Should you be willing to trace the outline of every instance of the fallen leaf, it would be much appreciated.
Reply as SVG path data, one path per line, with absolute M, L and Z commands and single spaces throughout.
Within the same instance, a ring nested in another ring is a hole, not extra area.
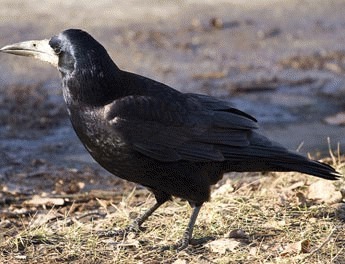
M 345 125 L 345 112 L 340 112 L 335 115 L 331 116 L 325 118 L 325 122 L 332 125 Z
M 208 247 L 211 251 L 215 253 L 224 254 L 229 251 L 230 252 L 234 252 L 237 247 L 242 243 L 234 239 L 226 238 L 220 238 L 222 239 L 215 240 L 206 244 L 205 247 Z
M 283 252 L 279 255 L 283 256 L 287 256 L 289 255 L 296 254 L 306 253 L 310 252 L 310 241 L 306 239 L 293 243 L 289 244 L 285 247 Z
M 330 204 L 340 202 L 342 199 L 342 195 L 340 191 L 337 191 L 335 187 L 332 182 L 324 181 L 325 180 L 320 180 L 310 185 L 308 191 L 308 196 L 307 194 L 308 199 L 318 200 L 321 202 L 329 203 Z

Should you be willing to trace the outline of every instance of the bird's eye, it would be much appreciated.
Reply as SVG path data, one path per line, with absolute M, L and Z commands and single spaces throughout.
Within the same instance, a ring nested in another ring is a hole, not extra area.
M 55 53 L 55 54 L 59 55 L 61 52 L 61 48 L 57 46 L 58 47 L 54 47 L 53 49 Z
M 49 44 L 52 49 L 54 50 L 55 54 L 59 55 L 61 52 L 61 41 L 57 38 L 59 37 L 55 36 L 53 37 L 49 40 Z

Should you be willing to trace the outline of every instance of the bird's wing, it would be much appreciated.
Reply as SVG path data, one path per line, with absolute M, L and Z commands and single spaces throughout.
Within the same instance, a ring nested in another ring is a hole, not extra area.
M 152 96 L 127 96 L 113 102 L 105 107 L 105 116 L 112 128 L 121 134 L 122 138 L 137 151 L 145 155 L 160 161 L 175 161 L 179 160 L 198 161 L 222 161 L 225 159 L 220 146 L 236 146 L 241 147 L 249 145 L 248 134 L 253 129 L 257 127 L 256 120 L 252 117 L 236 109 L 230 107 L 226 103 L 210 97 L 191 94 L 181 95 L 170 100 L 167 98 L 159 98 Z

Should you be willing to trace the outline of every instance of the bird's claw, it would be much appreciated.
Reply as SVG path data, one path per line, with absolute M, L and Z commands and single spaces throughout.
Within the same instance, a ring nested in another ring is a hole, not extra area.
M 161 248 L 161 252 L 168 250 L 172 250 L 181 251 L 185 249 L 189 246 L 190 242 L 190 240 L 188 239 L 182 238 L 184 239 L 179 240 L 176 244 L 164 246 Z
M 185 249 L 189 246 L 190 242 L 190 240 L 188 239 L 183 239 L 179 241 L 174 245 L 173 244 L 174 249 L 178 251 L 181 251 Z
M 101 237 L 112 237 L 121 236 L 125 237 L 126 236 L 130 233 L 132 233 L 136 234 L 140 232 L 140 228 L 138 224 L 135 222 L 132 223 L 132 224 L 123 229 L 118 230 L 114 230 L 102 231 L 98 232 L 98 236 Z

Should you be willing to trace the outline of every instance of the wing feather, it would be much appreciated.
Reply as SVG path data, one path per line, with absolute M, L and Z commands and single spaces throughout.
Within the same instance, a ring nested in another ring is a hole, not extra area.
M 180 160 L 195 161 L 224 161 L 231 154 L 227 152 L 238 147 L 245 147 L 249 145 L 248 135 L 253 129 L 257 128 L 256 120 L 247 114 L 231 107 L 224 102 L 207 96 L 200 96 L 192 94 L 182 95 L 184 96 L 180 98 L 174 97 L 175 101 L 159 98 L 152 96 L 128 96 L 115 101 L 105 107 L 105 116 L 108 121 L 110 126 L 118 132 L 127 143 L 132 145 L 134 149 L 142 154 L 163 162 L 168 162 Z

